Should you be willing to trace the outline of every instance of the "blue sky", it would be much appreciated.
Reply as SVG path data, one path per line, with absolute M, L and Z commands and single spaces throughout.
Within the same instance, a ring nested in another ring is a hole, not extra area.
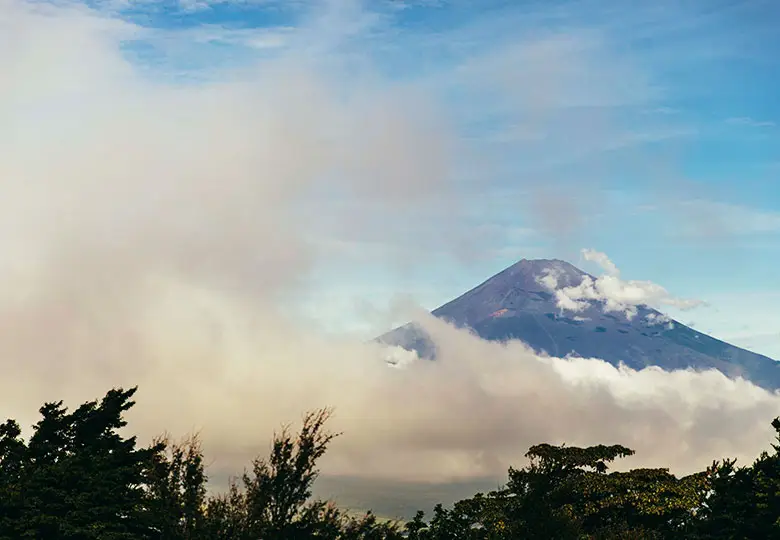
M 780 43 L 780 6 L 771 1 L 614 2 L 589 0 L 544 2 L 431 0 L 219 1 L 158 2 L 126 0 L 86 3 L 93 15 L 132 23 L 118 44 L 126 61 L 152 83 L 191 86 L 215 84 L 251 71 L 256 78 L 273 77 L 278 65 L 304 65 L 327 78 L 349 106 L 361 102 L 361 89 L 381 90 L 393 100 L 436 111 L 434 133 L 447 132 L 442 181 L 421 194 L 413 190 L 397 193 L 391 206 L 322 184 L 318 196 L 297 206 L 301 230 L 330 256 L 319 258 L 312 284 L 299 301 L 329 328 L 374 332 L 390 319 L 369 317 L 405 297 L 431 309 L 520 258 L 555 257 L 579 263 L 579 249 L 592 248 L 608 253 L 627 278 L 657 281 L 676 295 L 703 299 L 710 305 L 680 316 L 699 329 L 780 358 L 780 287 L 775 276 L 780 257 Z M 355 227 L 337 221 L 341 206 L 375 216 Z M 312 211 L 327 225 L 309 226 Z M 79 7 L 70 0 L 58 4 Z

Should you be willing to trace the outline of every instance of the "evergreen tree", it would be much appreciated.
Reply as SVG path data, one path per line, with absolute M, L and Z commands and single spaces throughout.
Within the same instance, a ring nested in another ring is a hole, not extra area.
M 116 431 L 126 425 L 121 415 L 135 404 L 131 400 L 136 388 L 125 391 L 120 389 L 109 391 L 102 400 L 85 403 L 70 414 L 61 402 L 46 403 L 40 410 L 42 418 L 34 427 L 34 432 L 27 445 L 21 440 L 18 425 L 12 421 L 6 422 L 0 435 L 2 453 L 3 492 L 8 495 L 3 504 L 2 536 L 12 538 L 93 539 L 111 540 L 148 538 L 153 533 L 149 528 L 149 514 L 145 504 L 144 475 L 157 448 L 136 449 L 136 437 L 124 438 Z

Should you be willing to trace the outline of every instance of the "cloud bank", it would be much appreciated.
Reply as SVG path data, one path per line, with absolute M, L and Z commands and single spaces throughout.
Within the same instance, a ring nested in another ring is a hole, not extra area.
M 423 88 L 376 83 L 371 72 L 340 84 L 339 73 L 321 71 L 303 52 L 293 51 L 217 81 L 195 84 L 153 81 L 126 57 L 124 43 L 145 30 L 74 4 L 50 5 L 4 0 L 0 22 L 0 244 L 0 356 L 5 374 L 0 382 L 0 411 L 29 425 L 42 401 L 62 399 L 73 405 L 101 395 L 108 387 L 141 385 L 130 426 L 147 440 L 166 429 L 176 435 L 199 429 L 215 475 L 237 473 L 257 452 L 264 452 L 273 430 L 310 407 L 335 406 L 333 429 L 344 431 L 323 464 L 326 474 L 395 481 L 440 482 L 478 478 L 500 478 L 531 444 L 543 441 L 576 444 L 619 442 L 637 448 L 640 462 L 689 470 L 719 456 L 751 457 L 768 444 L 770 419 L 780 410 L 778 398 L 743 381 L 731 381 L 718 374 L 615 369 L 600 361 L 537 358 L 520 343 L 491 344 L 427 318 L 423 322 L 441 349 L 440 362 L 407 361 L 400 369 L 388 369 L 382 347 L 318 335 L 288 305 L 305 293 L 319 264 L 330 256 L 319 238 L 359 231 L 364 239 L 404 242 L 433 218 L 444 231 L 460 201 L 448 182 L 454 144 L 447 123 Z M 596 294 L 624 307 L 645 298 L 667 299 L 665 291 L 609 275 L 566 297 L 573 302 Z M 615 266 L 598 256 L 613 275 Z

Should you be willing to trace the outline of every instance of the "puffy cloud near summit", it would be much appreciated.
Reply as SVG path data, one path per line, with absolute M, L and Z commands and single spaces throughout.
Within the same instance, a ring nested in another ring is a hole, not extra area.
M 584 276 L 580 284 L 558 288 L 558 276 L 554 270 L 548 270 L 538 281 L 555 294 L 558 307 L 563 310 L 577 312 L 587 309 L 592 301 L 601 302 L 605 311 L 622 313 L 630 319 L 636 316 L 638 306 L 644 305 L 658 309 L 673 307 L 683 310 L 693 309 L 704 304 L 701 300 L 677 298 L 673 296 L 662 286 L 649 281 L 621 279 L 619 270 L 606 254 L 590 249 L 583 249 L 582 254 L 585 260 L 596 262 L 604 270 L 604 274 L 595 278 Z

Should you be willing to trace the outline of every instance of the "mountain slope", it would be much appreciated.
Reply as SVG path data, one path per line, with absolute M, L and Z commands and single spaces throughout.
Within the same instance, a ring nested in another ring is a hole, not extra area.
M 699 369 L 716 368 L 730 377 L 742 376 L 765 388 L 780 389 L 780 364 L 769 358 L 734 346 L 664 317 L 659 311 L 640 305 L 635 316 L 629 319 L 623 312 L 605 312 L 602 302 L 591 301 L 586 309 L 575 314 L 561 311 L 551 290 L 538 281 L 551 270 L 557 277 L 558 287 L 578 286 L 587 274 L 567 262 L 558 260 L 527 260 L 523 259 L 468 292 L 433 311 L 433 315 L 460 327 L 468 327 L 484 339 L 495 341 L 518 339 L 540 352 L 556 356 L 568 355 L 600 358 L 616 365 L 621 362 L 635 369 L 653 365 L 669 370 L 690 368 Z M 411 323 L 380 336 L 378 341 L 415 351 L 422 357 L 432 359 L 436 356 L 435 345 L 419 325 Z

